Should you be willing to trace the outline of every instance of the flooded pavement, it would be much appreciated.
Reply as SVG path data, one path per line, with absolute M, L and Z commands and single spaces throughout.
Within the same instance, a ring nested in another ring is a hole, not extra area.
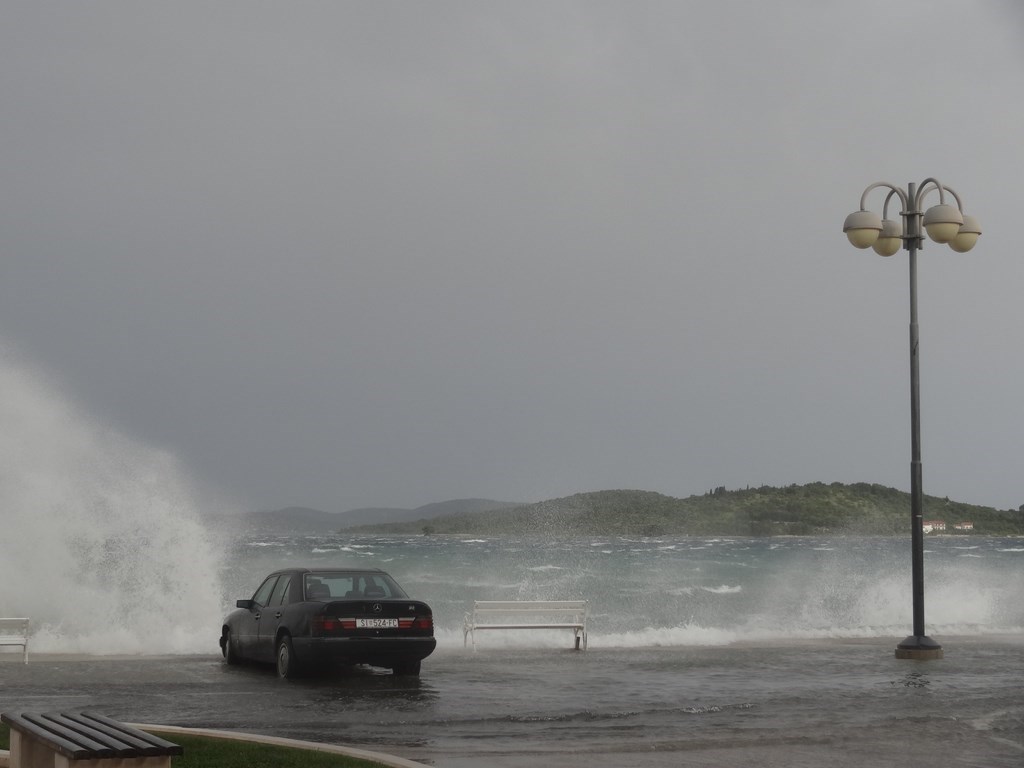
M 428 659 L 418 680 L 364 667 L 318 680 L 280 681 L 268 666 L 227 667 L 218 656 L 89 657 L 34 654 L 26 666 L 16 654 L 0 654 L 0 711 L 93 710 L 126 722 L 216 729 L 298 739 L 380 751 L 442 768 L 520 768 L 552 764 L 609 768 L 626 764 L 646 768 L 693 765 L 832 766 L 975 766 L 1017 768 L 1024 762 L 1024 697 L 1018 672 L 1024 667 L 1024 638 L 950 638 L 945 659 L 925 663 L 895 660 L 890 639 L 816 641 L 751 646 L 568 650 L 489 649 L 476 653 L 447 648 Z

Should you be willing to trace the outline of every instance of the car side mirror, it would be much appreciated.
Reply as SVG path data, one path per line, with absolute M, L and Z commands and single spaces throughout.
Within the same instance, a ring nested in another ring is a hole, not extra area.
M 236 607 L 245 609 L 250 610 L 254 607 L 254 601 L 251 599 L 238 599 L 236 602 Z

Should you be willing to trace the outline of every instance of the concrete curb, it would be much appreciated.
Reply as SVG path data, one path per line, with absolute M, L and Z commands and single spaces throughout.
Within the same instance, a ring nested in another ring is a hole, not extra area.
M 149 724 L 129 723 L 134 727 L 144 730 L 198 735 L 213 738 L 260 743 L 342 755 L 373 761 L 389 768 L 425 768 L 425 764 L 382 753 L 348 747 L 317 742 L 311 742 L 285 738 L 228 731 Z M 0 750 L 0 768 L 9 768 L 9 752 Z

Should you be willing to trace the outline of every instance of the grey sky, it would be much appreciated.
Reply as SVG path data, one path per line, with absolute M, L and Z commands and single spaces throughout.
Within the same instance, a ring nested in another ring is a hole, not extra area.
M 868 183 L 938 178 L 958 191 L 985 231 L 975 251 L 963 256 L 927 243 L 919 261 L 925 492 L 1005 508 L 1024 504 L 1021 389 L 1024 264 L 1018 230 L 1024 186 L 1024 16 L 1015 2 L 373 2 L 176 2 L 4 2 L 0 39 L 0 325 L 8 366 L 23 359 L 104 428 L 173 454 L 196 483 L 251 509 L 297 504 L 337 511 L 360 506 L 411 506 L 470 495 L 527 502 L 589 490 L 636 487 L 683 497 L 715 486 L 868 481 L 909 489 L 908 282 L 905 253 L 887 260 L 848 246 L 840 228 Z

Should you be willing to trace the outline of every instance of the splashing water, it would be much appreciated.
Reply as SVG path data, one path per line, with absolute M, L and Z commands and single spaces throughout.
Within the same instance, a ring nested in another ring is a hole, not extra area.
M 87 653 L 174 653 L 209 652 L 222 614 L 218 546 L 201 521 L 192 494 L 173 457 L 112 432 L 89 419 L 39 375 L 0 354 L 0 503 L 3 513 L 0 536 L 0 615 L 30 617 L 33 627 L 32 650 Z
M 589 599 L 588 639 L 591 648 L 729 645 L 744 642 L 806 641 L 824 638 L 904 638 L 912 622 L 908 541 L 904 538 L 832 536 L 768 539 L 679 537 L 657 538 L 590 538 L 498 537 L 489 540 L 439 536 L 357 535 L 343 533 L 276 540 L 252 538 L 236 554 L 235 571 L 249 571 L 251 585 L 273 561 L 271 542 L 295 559 L 328 562 L 344 549 L 345 561 L 385 566 L 410 593 L 427 601 L 433 607 L 439 648 L 463 647 L 462 619 L 474 600 L 534 600 Z M 1013 541 L 981 537 L 937 537 L 929 540 L 927 567 L 928 628 L 934 636 L 1020 634 L 1024 625 L 1024 606 L 1018 598 L 1024 586 L 1024 557 L 1011 551 Z M 565 631 L 492 633 L 479 640 L 486 648 L 566 647 Z M 967 542 L 977 557 L 965 558 L 959 548 Z

